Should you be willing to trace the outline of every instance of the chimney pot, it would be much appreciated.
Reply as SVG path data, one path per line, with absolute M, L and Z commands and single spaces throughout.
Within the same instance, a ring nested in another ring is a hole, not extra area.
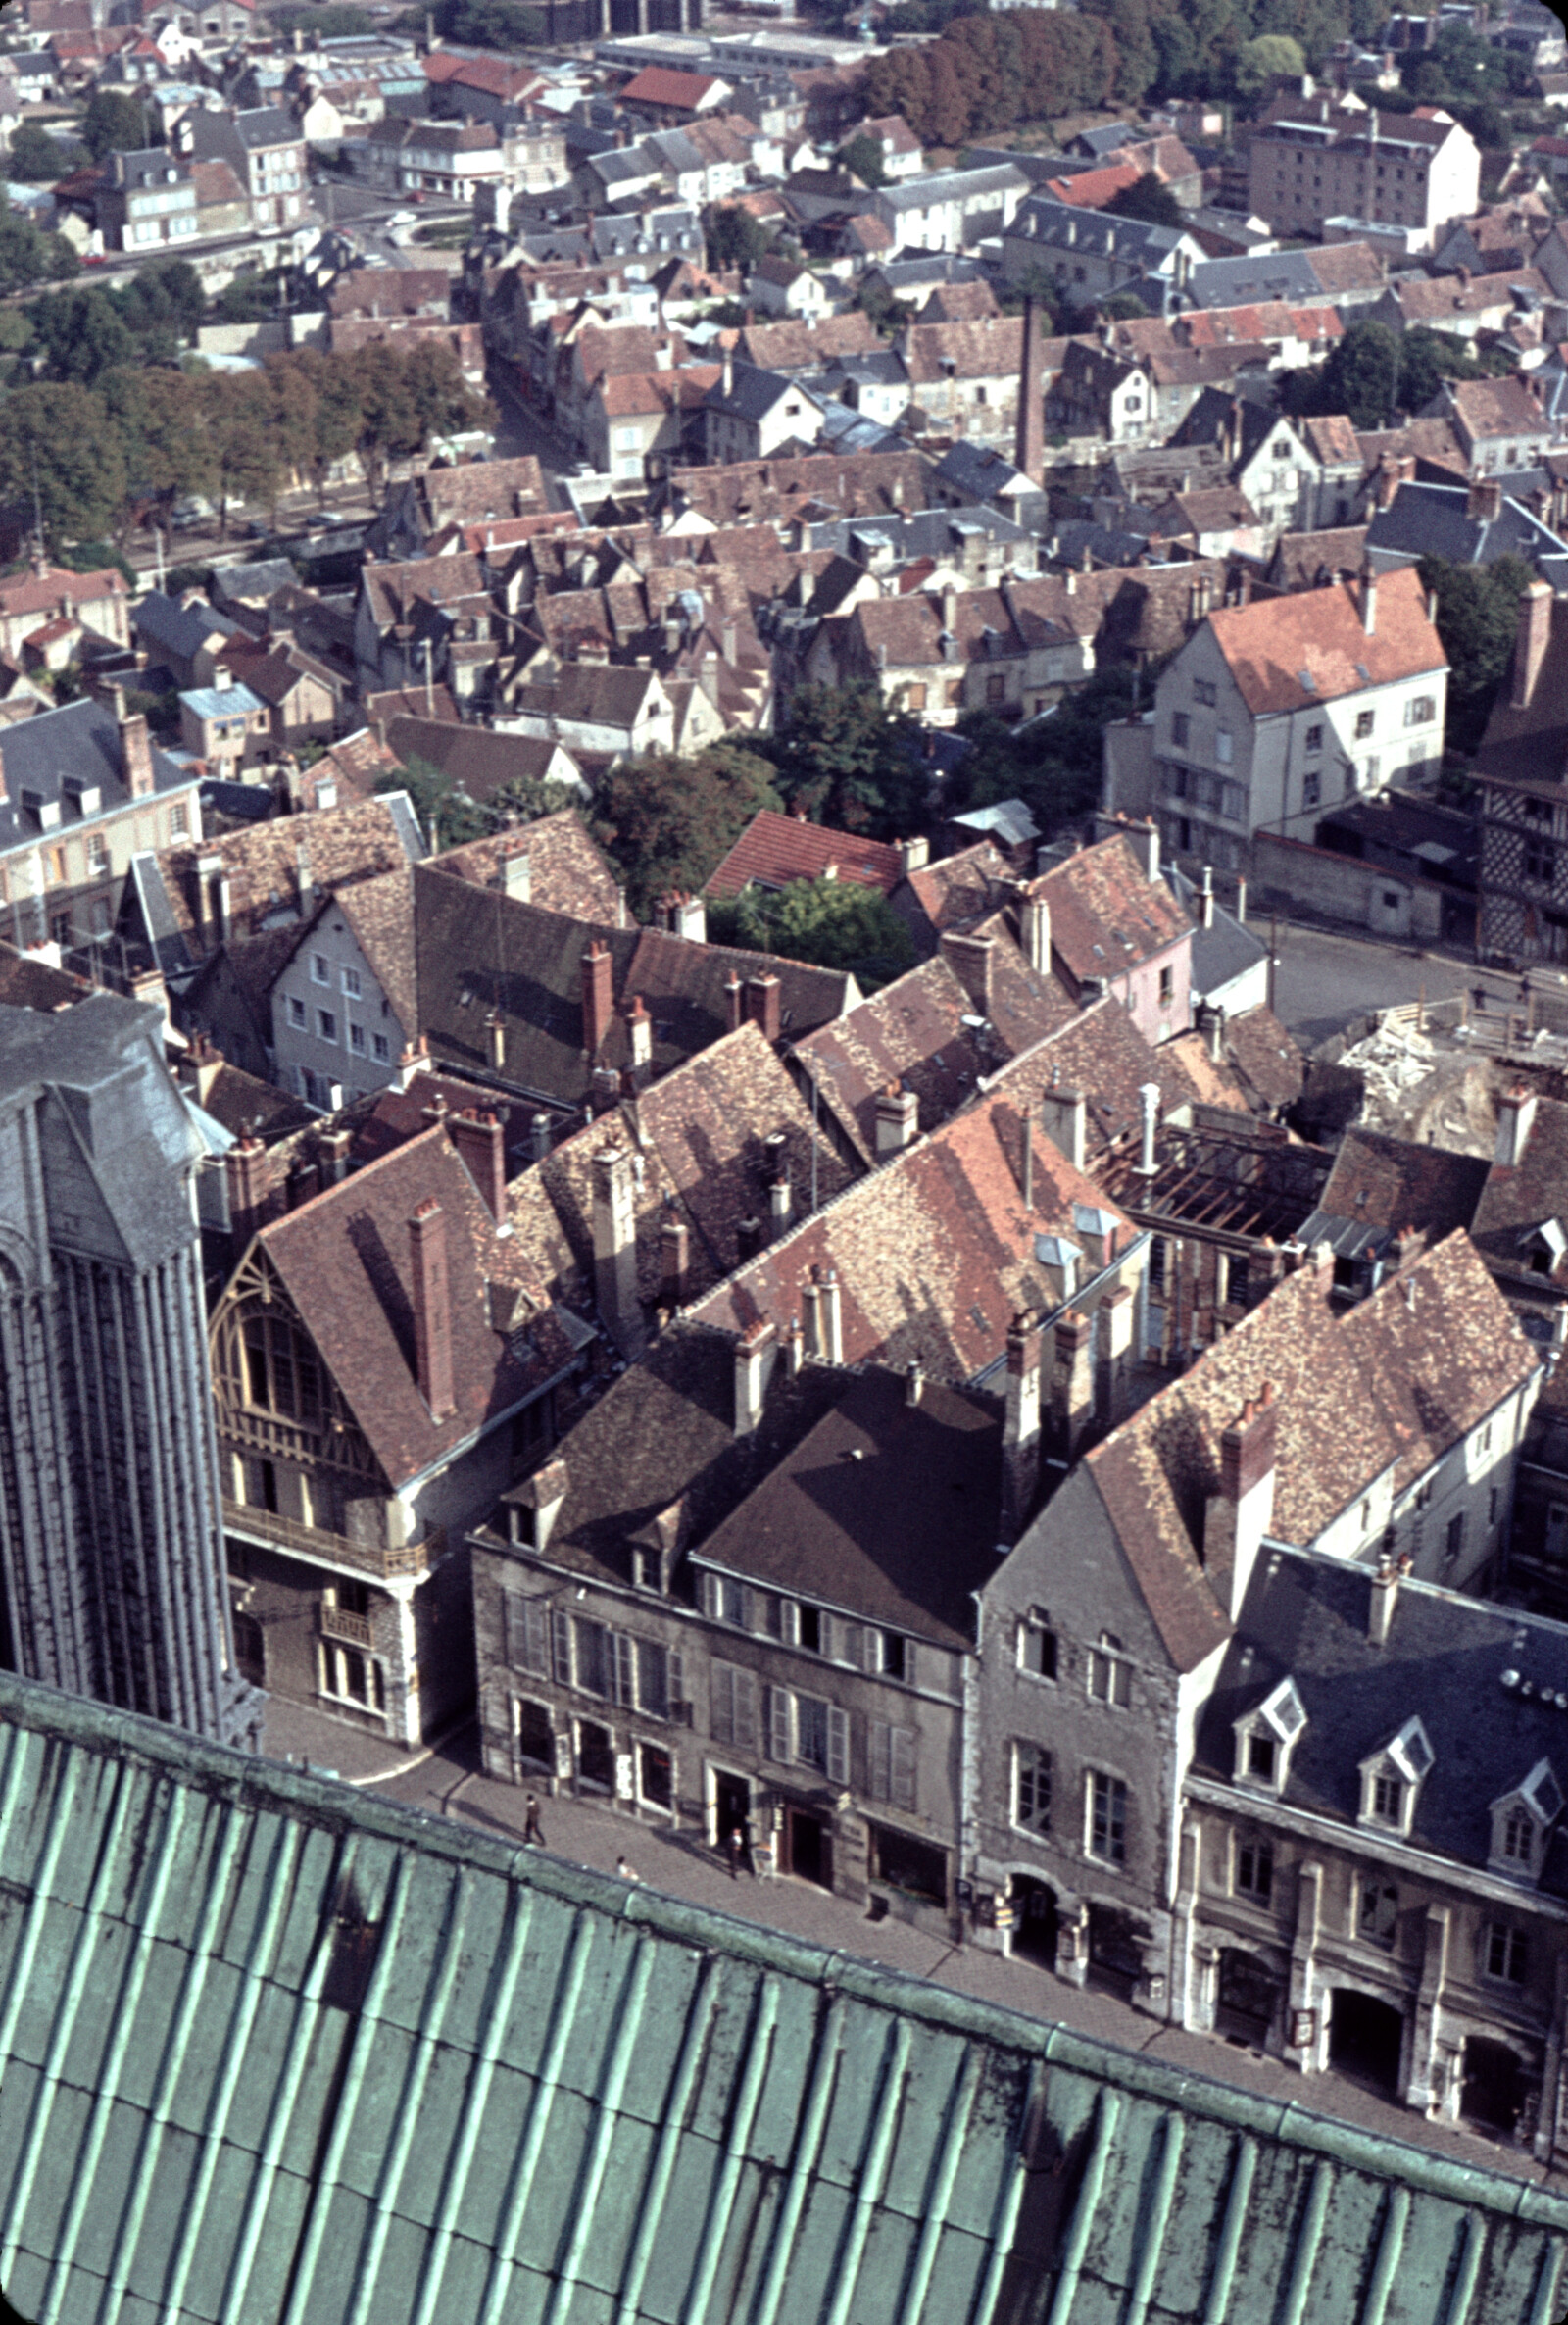
M 730 1033 L 737 1031 L 743 1021 L 744 1012 L 743 1003 L 744 989 L 738 975 L 732 972 L 725 984 L 726 1030 Z
M 492 1112 L 481 1115 L 471 1109 L 446 1115 L 446 1127 L 451 1138 L 495 1221 L 505 1225 L 507 1218 L 504 1132 L 502 1123 Z
M 596 1298 L 602 1319 L 624 1356 L 639 1351 L 644 1337 L 643 1318 L 638 1296 L 634 1174 L 632 1154 L 623 1147 L 607 1147 L 592 1158 L 593 1193 L 593 1231 Z
M 913 1143 L 918 1131 L 918 1100 L 915 1093 L 904 1090 L 898 1082 L 891 1082 L 878 1095 L 875 1102 L 875 1141 L 878 1160 L 902 1152 Z
M 757 1024 L 766 1040 L 773 1044 L 779 1040 L 781 1028 L 781 988 L 779 979 L 769 972 L 747 979 L 745 989 L 746 1013 L 751 1021 Z
M 581 957 L 582 1034 L 583 1054 L 590 1060 L 596 1058 L 609 1032 L 613 1013 L 613 960 L 607 948 L 595 937 Z
M 1519 603 L 1513 665 L 1511 704 L 1514 709 L 1528 709 L 1532 705 L 1550 637 L 1553 596 L 1549 583 L 1536 579 L 1523 591 Z

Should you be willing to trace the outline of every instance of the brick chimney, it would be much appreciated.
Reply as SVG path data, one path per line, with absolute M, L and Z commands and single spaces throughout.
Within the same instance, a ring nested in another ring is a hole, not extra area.
M 737 1031 L 744 1020 L 744 988 L 737 974 L 732 972 L 725 983 L 724 990 L 726 1024 L 726 1032 L 731 1033 Z
M 638 1297 L 633 1159 L 626 1148 L 611 1147 L 599 1151 L 592 1159 L 593 1194 L 593 1230 L 596 1299 L 602 1320 L 624 1355 L 636 1354 L 644 1340 L 644 1324 Z
M 875 1149 L 878 1160 L 900 1153 L 913 1143 L 918 1131 L 918 1100 L 915 1093 L 904 1090 L 898 1082 L 890 1082 L 877 1096 L 875 1103 Z
M 1467 518 L 1474 521 L 1494 521 L 1500 514 L 1502 491 L 1501 480 L 1494 477 L 1484 477 L 1471 480 L 1467 497 Z
M 1532 704 L 1550 636 L 1553 597 L 1549 583 L 1536 579 L 1524 590 L 1519 601 L 1512 675 L 1511 708 L 1528 709 Z
M 418 1206 L 409 1223 L 412 1269 L 412 1285 L 417 1382 L 433 1420 L 440 1421 L 451 1415 L 455 1408 L 451 1309 L 445 1216 L 438 1202 L 430 1197 Z
M 808 1352 L 825 1361 L 841 1365 L 843 1359 L 841 1290 L 835 1270 L 831 1267 L 813 1266 L 810 1283 L 804 1289 Z
M 1500 1096 L 1497 1103 L 1497 1124 L 1494 1157 L 1494 1165 L 1509 1168 L 1516 1167 L 1522 1162 L 1533 1126 L 1537 1109 L 1537 1095 L 1523 1088 L 1517 1088 Z
M 928 837 L 917 835 L 899 842 L 902 873 L 906 878 L 927 867 L 929 861 L 930 843 Z
M 940 937 L 941 953 L 970 1000 L 976 1014 L 989 1018 L 992 1011 L 993 971 L 995 940 L 946 931 Z
M 653 1024 L 643 999 L 637 995 L 632 1001 L 626 1021 L 629 1041 L 631 1068 L 634 1076 L 639 1077 L 639 1087 L 652 1068 Z
M 1054 1329 L 1054 1364 L 1051 1397 L 1053 1418 L 1056 1437 L 1070 1462 L 1093 1417 L 1094 1396 L 1093 1366 L 1094 1317 L 1068 1308 L 1058 1314 Z
M 661 1305 L 675 1310 L 685 1305 L 688 1296 L 690 1237 L 688 1225 L 677 1217 L 666 1215 L 661 1227 Z
M 1019 1539 L 1032 1514 L 1038 1486 L 1041 1444 L 1041 1331 L 1034 1319 L 1022 1312 L 1014 1314 L 1006 1338 L 1005 1414 L 1003 1447 L 1004 1475 L 1003 1486 L 1002 1541 L 1012 1545 Z
M 1020 945 L 1029 967 L 1038 973 L 1049 973 L 1051 965 L 1051 906 L 1043 882 L 1037 881 L 1024 889 L 1019 907 Z
M 780 1039 L 781 1023 L 781 989 L 779 979 L 769 972 L 748 978 L 745 988 L 746 1016 L 758 1026 L 766 1040 L 772 1043 Z
M 1076 1169 L 1084 1169 L 1086 1150 L 1087 1101 L 1082 1091 L 1063 1086 L 1049 1089 L 1042 1094 L 1041 1107 L 1043 1126 L 1047 1135 Z
M 258 1227 L 264 1193 L 267 1151 L 260 1139 L 248 1132 L 227 1153 L 225 1160 L 228 1211 L 233 1251 L 236 1257 Z
M 1217 1599 L 1233 1622 L 1238 1619 L 1258 1552 L 1273 1515 L 1279 1410 L 1272 1382 L 1265 1383 L 1259 1401 L 1248 1400 L 1236 1420 L 1223 1433 L 1220 1445 L 1220 1484 L 1205 1509 L 1202 1560 Z
M 1377 574 L 1371 564 L 1369 560 L 1363 565 L 1360 580 L 1360 605 L 1361 622 L 1364 634 L 1370 637 L 1375 634 L 1377 610 Z
M 1044 473 L 1044 360 L 1035 302 L 1026 296 L 1023 309 L 1021 358 L 1014 465 L 1033 484 L 1042 485 Z
M 499 1225 L 507 1223 L 505 1158 L 503 1125 L 494 1113 L 470 1109 L 446 1116 L 446 1126 L 453 1143 L 481 1195 L 493 1218 Z
M 132 798 L 144 798 L 152 795 L 155 783 L 148 725 L 145 716 L 137 714 L 120 721 L 122 763 L 125 784 Z
M 613 1014 L 613 962 L 608 949 L 595 937 L 580 959 L 583 1055 L 591 1060 L 596 1057 L 609 1032 Z
M 736 1341 L 734 1360 L 734 1434 L 738 1437 L 753 1434 L 760 1422 L 767 1388 L 778 1354 L 778 1335 L 772 1321 L 759 1320 Z

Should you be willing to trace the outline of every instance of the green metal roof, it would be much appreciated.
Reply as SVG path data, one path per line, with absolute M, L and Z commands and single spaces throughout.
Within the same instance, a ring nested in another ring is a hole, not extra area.
M 53 2325 L 1544 2325 L 1558 2317 L 1568 2203 L 1533 2188 L 1236 2092 L 1019 2016 L 153 1725 L 8 1678 L 0 1679 L 0 2278 L 24 2316 Z

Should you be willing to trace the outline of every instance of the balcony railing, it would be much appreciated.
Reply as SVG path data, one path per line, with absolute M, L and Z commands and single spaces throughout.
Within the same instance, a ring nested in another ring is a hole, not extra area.
M 374 1645 L 369 1617 L 333 1607 L 324 1606 L 319 1609 L 321 1634 L 325 1637 L 368 1651 Z
M 437 1560 L 446 1547 L 443 1531 L 433 1527 L 420 1542 L 394 1549 L 383 1545 L 364 1544 L 259 1506 L 236 1503 L 225 1497 L 221 1503 L 224 1527 L 237 1537 L 274 1547 L 317 1563 L 345 1568 L 380 1580 L 417 1576 Z

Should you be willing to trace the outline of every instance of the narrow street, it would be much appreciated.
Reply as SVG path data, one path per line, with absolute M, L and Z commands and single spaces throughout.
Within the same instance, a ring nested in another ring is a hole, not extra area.
M 639 1820 L 605 1804 L 540 1794 L 541 1817 L 548 1853 L 609 1874 L 623 1855 L 642 1882 L 677 1898 L 1047 2020 L 1204 2078 L 1220 2081 L 1482 2167 L 1555 2186 L 1562 2178 L 1510 2145 L 1453 2125 L 1431 2123 L 1335 2070 L 1306 2079 L 1277 2060 L 1222 2039 L 1162 2026 L 1104 1992 L 1077 1989 L 1030 1961 L 1003 1956 L 889 1917 L 874 1921 L 863 1908 L 794 1878 L 731 1877 L 727 1864 L 698 1832 Z M 425 1753 L 403 1753 L 301 1706 L 273 1699 L 268 1707 L 267 1752 L 340 1777 L 376 1798 L 454 1817 L 521 1843 L 527 1793 L 480 1773 L 476 1726 L 470 1721 Z

